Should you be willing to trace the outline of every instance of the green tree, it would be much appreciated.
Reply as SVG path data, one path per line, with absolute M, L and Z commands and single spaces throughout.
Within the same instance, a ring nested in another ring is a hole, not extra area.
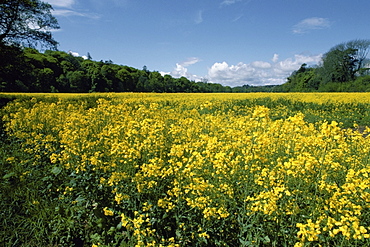
M 135 84 L 133 80 L 132 76 L 126 68 L 122 68 L 117 72 L 116 76 L 121 84 L 118 84 L 122 87 L 120 91 L 134 91 L 135 87 Z
M 322 67 L 318 70 L 319 74 L 323 80 L 323 83 L 332 82 L 347 82 L 353 80 L 357 71 L 356 70 L 357 65 L 356 64 L 357 60 L 355 58 L 356 49 L 350 49 L 343 50 L 335 49 L 330 51 L 324 55 Z
M 91 54 L 88 52 L 87 54 L 87 58 L 88 60 L 92 60 Z
M 105 81 L 101 73 L 100 74 L 101 69 L 101 65 L 102 66 L 100 62 L 96 62 L 89 60 L 84 60 L 81 65 L 83 70 L 85 71 L 87 76 L 88 76 L 91 86 L 91 88 L 89 92 L 95 92 L 99 90 L 100 89 L 99 86 L 103 84 L 104 84 Z M 103 88 L 100 90 L 104 90 Z
M 171 76 L 167 74 L 168 75 L 164 75 L 163 79 L 164 91 L 165 92 L 171 93 L 174 92 L 174 78 Z
M 148 90 L 148 77 L 147 72 L 146 72 L 143 70 L 138 70 L 134 75 L 134 76 L 136 79 L 136 90 L 139 92 L 147 92 Z
M 195 92 L 199 92 L 199 87 L 195 82 L 191 81 L 190 81 L 185 77 L 182 77 L 175 79 L 175 92 L 188 92 L 186 93 Z
M 44 68 L 42 69 L 35 69 L 33 72 L 34 75 L 36 80 L 33 82 L 34 86 L 33 91 L 40 92 L 49 92 L 51 91 L 51 87 L 54 85 L 55 77 L 53 70 L 52 70 L 49 68 Z
M 71 71 L 67 73 L 67 78 L 69 82 L 71 91 L 74 92 L 79 93 L 88 92 L 91 88 L 90 82 L 89 79 L 83 71 Z
M 109 61 L 108 62 L 104 62 L 106 63 L 101 67 L 101 73 L 105 81 L 104 86 L 104 91 L 108 92 L 111 91 L 116 91 L 113 89 L 118 87 L 116 85 L 117 80 L 116 73 L 117 73 L 117 69 L 115 65 Z
M 298 92 L 309 91 L 317 90 L 319 86 L 316 79 L 315 74 L 315 68 L 307 68 L 307 64 L 303 63 L 299 69 L 295 71 L 287 78 L 287 82 L 283 85 L 284 91 Z
M 148 86 L 147 90 L 153 92 L 164 92 L 164 80 L 162 76 L 159 72 L 154 71 L 149 74 L 149 77 Z
M 369 52 L 370 44 L 370 40 L 367 40 L 358 39 L 343 43 L 342 43 L 336 46 L 339 50 L 353 49 L 357 51 L 353 54 L 355 62 L 355 68 L 356 72 L 363 68 L 365 64 L 364 64 L 367 59 L 367 56 Z
M 25 76 L 30 73 L 30 71 L 25 60 L 23 51 L 19 47 L 15 46 L 7 46 L 0 43 L 0 91 L 6 91 L 10 92 L 17 91 L 27 91 L 28 87 L 24 85 L 22 81 Z
M 51 13 L 52 7 L 50 4 L 37 0 L 2 0 L 0 3 L 0 43 L 8 44 L 14 44 L 35 47 L 37 43 L 56 49 L 57 43 L 52 37 L 51 30 L 60 28 L 56 19 Z
M 369 49 L 370 45 L 370 40 L 354 40 L 348 42 L 337 45 L 332 48 L 328 52 L 324 54 L 320 68 L 317 70 L 317 74 L 322 81 L 322 83 L 335 82 L 344 82 L 353 81 L 356 77 L 363 69 Z

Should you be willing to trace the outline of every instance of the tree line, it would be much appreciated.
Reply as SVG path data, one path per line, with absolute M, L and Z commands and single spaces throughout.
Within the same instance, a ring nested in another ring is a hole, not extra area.
M 358 39 L 339 44 L 333 47 L 323 55 L 321 63 L 312 67 L 308 67 L 307 64 L 302 64 L 300 68 L 292 73 L 287 79 L 286 83 L 275 88 L 276 91 L 289 92 L 303 92 L 312 91 L 335 92 L 361 92 L 370 91 L 370 63 L 367 57 L 370 46 L 370 40 L 358 40 Z

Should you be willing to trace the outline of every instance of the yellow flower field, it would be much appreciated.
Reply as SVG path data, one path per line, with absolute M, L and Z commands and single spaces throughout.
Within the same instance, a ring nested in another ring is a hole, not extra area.
M 41 97 L 56 97 L 65 99 L 72 98 L 101 97 L 106 97 L 106 96 L 123 99 L 144 100 L 192 100 L 196 101 L 203 100 L 240 100 L 260 98 L 267 98 L 276 99 L 281 98 L 298 101 L 321 103 L 333 102 L 358 103 L 370 103 L 370 93 L 344 93 L 338 92 L 340 93 L 209 93 L 205 94 L 199 93 L 84 93 L 11 93 L 0 93 L 0 96 L 18 96 Z
M 355 93 L 231 94 L 129 94 L 93 95 L 98 98 L 91 104 L 83 100 L 91 96 L 63 95 L 33 95 L 34 99 L 11 102 L 3 108 L 5 130 L 8 136 L 17 140 L 19 150 L 6 159 L 6 163 L 20 168 L 13 176 L 22 181 L 42 180 L 46 185 L 42 192 L 49 196 L 45 200 L 34 194 L 32 208 L 52 204 L 57 214 L 50 213 L 51 243 L 65 243 L 79 239 L 88 246 L 370 246 L 370 169 L 369 158 L 370 144 L 368 134 L 370 130 L 366 124 L 370 94 Z M 352 128 L 343 126 L 342 119 L 353 124 Z M 325 104 L 330 105 L 330 115 L 325 108 Z M 356 131 L 360 120 L 362 130 Z

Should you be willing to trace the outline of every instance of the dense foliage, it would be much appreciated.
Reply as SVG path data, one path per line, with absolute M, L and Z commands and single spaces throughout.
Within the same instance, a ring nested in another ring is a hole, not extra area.
M 370 45 L 370 40 L 353 40 L 335 46 L 322 56 L 322 63 L 314 67 L 307 67 L 307 64 L 302 64 L 299 70 L 293 72 L 290 77 L 287 78 L 287 82 L 284 84 L 275 88 L 276 91 L 293 92 L 322 91 L 323 92 L 364 92 L 370 91 L 370 86 L 369 61 L 367 57 Z
M 50 4 L 39 0 L 2 0 L 0 3 L 0 44 L 14 44 L 34 47 L 38 44 L 45 46 L 54 48 L 55 49 L 58 43 L 52 37 L 51 31 L 59 28 L 57 20 L 51 13 L 52 7 Z
M 25 96 L 7 104 L 1 111 L 3 124 L 0 152 L 0 184 L 3 191 L 0 195 L 0 241 L 5 246 L 139 246 L 356 246 L 370 246 L 370 213 L 369 127 L 370 110 L 368 94 L 270 94 L 272 98 L 265 98 L 260 94 L 118 94 L 103 96 L 89 95 L 68 98 L 64 96 L 32 98 Z M 333 101 L 333 97 L 338 97 L 343 101 Z

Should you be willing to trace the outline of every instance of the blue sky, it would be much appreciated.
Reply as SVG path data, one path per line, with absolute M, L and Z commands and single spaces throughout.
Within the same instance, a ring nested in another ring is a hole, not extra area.
M 57 18 L 61 28 L 53 33 L 54 37 L 60 44 L 58 50 L 71 51 L 74 55 L 85 56 L 89 52 L 94 60 L 111 60 L 117 64 L 126 65 L 141 69 L 145 64 L 148 69 L 177 77 L 183 76 L 196 81 L 205 79 L 211 82 L 230 86 L 279 84 L 284 83 L 291 72 L 298 69 L 303 62 L 312 65 L 319 63 L 322 55 L 337 44 L 355 39 L 370 39 L 370 33 L 370 0 L 364 0 L 248 0 L 98 0 L 47 0 L 54 8 L 53 15 Z

